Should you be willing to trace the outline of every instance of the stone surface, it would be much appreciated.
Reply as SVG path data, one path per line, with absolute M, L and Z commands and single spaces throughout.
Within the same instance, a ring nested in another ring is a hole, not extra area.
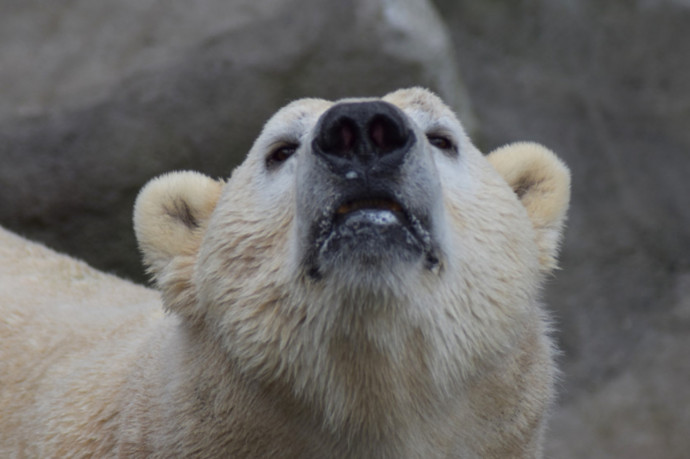
M 573 201 L 561 259 L 562 270 L 551 281 L 545 296 L 554 313 L 562 350 L 563 377 L 561 402 L 552 422 L 546 457 L 560 458 L 688 458 L 690 415 L 690 318 L 688 311 L 690 264 L 690 33 L 690 2 L 654 0 L 600 2 L 596 1 L 499 0 L 484 2 L 437 0 L 437 5 L 452 31 L 457 57 L 476 109 L 481 142 L 487 150 L 507 142 L 524 139 L 542 142 L 564 158 L 573 171 Z
M 0 204 L 0 224 L 86 260 L 97 267 L 129 277 L 142 278 L 131 226 L 131 211 L 134 198 L 144 182 L 162 172 L 177 169 L 200 170 L 214 176 L 226 176 L 247 151 L 266 119 L 290 100 L 305 96 L 334 98 L 359 95 L 381 95 L 396 88 L 418 84 L 432 88 L 462 112 L 468 125 L 472 121 L 446 29 L 429 3 L 411 0 L 362 0 L 324 4 L 315 0 L 170 1 L 134 0 L 115 2 L 72 1 L 68 6 L 46 8 L 42 1 L 3 1 L 0 19 Z

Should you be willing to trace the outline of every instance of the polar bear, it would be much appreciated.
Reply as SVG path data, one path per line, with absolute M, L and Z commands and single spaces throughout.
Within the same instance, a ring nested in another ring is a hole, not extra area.
M 283 108 L 269 120 L 246 158 L 227 182 L 191 172 L 172 173 L 153 180 L 141 191 L 135 206 L 135 230 L 144 260 L 159 292 L 96 271 L 82 263 L 2 230 L 0 239 L 0 457 L 198 457 L 539 458 L 546 415 L 553 397 L 555 370 L 548 320 L 539 300 L 540 284 L 553 269 L 569 201 L 569 172 L 565 165 L 544 147 L 529 143 L 512 144 L 484 156 L 470 142 L 452 111 L 428 90 L 414 88 L 393 92 L 380 99 L 299 100 Z

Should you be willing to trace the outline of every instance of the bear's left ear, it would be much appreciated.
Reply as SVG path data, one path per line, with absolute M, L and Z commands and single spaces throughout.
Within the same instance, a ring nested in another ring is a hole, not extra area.
M 151 180 L 140 192 L 135 203 L 134 216 L 135 233 L 148 270 L 159 283 L 165 269 L 173 259 L 179 256 L 195 256 L 198 250 L 209 219 L 221 194 L 224 182 L 214 180 L 200 173 L 187 171 L 170 173 Z
M 510 186 L 526 209 L 535 230 L 542 272 L 548 273 L 557 267 L 556 260 L 570 199 L 570 172 L 566 165 L 549 150 L 539 144 L 522 142 L 509 145 L 496 149 L 487 156 L 488 160 Z

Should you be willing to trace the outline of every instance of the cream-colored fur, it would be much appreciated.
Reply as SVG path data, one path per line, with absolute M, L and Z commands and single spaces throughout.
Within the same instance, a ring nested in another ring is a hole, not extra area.
M 548 150 L 542 146 L 534 143 L 521 142 L 502 147 L 494 151 L 488 156 L 488 160 L 504 178 L 520 198 L 528 213 L 536 232 L 540 255 L 540 262 L 544 270 L 549 271 L 556 267 L 555 256 L 559 245 L 569 201 L 570 176 L 568 168 Z
M 348 253 L 313 252 L 311 218 L 329 211 L 317 207 L 335 195 L 311 151 L 318 119 L 334 103 L 310 98 L 289 104 L 268 122 L 245 161 L 225 184 L 192 172 L 173 173 L 154 180 L 142 190 L 135 208 L 135 228 L 144 259 L 160 293 L 99 273 L 79 262 L 5 232 L 0 232 L 0 457 L 399 457 L 538 458 L 545 420 L 552 397 L 555 368 L 545 315 L 538 301 L 540 281 L 553 269 L 569 199 L 569 171 L 551 152 L 536 144 L 513 144 L 484 157 L 470 143 L 452 112 L 434 95 L 417 87 L 386 95 L 382 100 L 399 108 L 416 139 L 411 155 L 401 167 L 399 198 L 426 213 L 425 258 L 389 256 L 386 263 L 361 264 Z M 278 166 L 269 167 L 268 155 L 287 144 L 293 154 Z M 433 146 L 426 136 L 442 136 L 451 141 L 458 153 Z

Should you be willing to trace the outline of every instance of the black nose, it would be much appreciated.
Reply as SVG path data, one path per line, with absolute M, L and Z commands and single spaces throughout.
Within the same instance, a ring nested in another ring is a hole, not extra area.
M 382 173 L 394 171 L 399 168 L 414 143 L 414 135 L 408 125 L 402 112 L 391 104 L 380 101 L 341 103 L 332 107 L 323 114 L 316 127 L 316 135 L 312 145 L 314 153 L 326 161 L 334 172 L 344 175 L 351 171 L 360 171 L 364 168 L 367 173 Z

